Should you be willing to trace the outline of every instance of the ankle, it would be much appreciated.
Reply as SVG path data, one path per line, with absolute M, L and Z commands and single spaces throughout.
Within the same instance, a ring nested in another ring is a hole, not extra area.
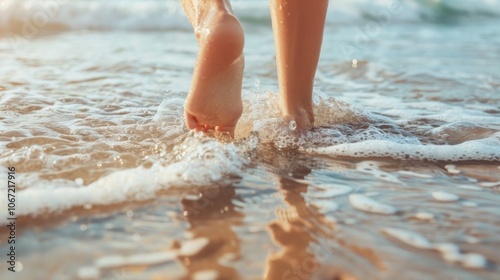
M 307 130 L 311 129 L 314 125 L 314 116 L 313 112 L 312 105 L 308 106 L 307 104 L 303 104 L 295 106 L 284 106 L 280 101 L 279 105 L 279 109 L 283 117 L 288 124 L 292 121 L 295 121 L 296 128 L 298 131 Z

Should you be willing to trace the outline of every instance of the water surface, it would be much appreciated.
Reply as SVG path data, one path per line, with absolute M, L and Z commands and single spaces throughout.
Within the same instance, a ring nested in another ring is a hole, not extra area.
M 11 274 L 2 261 L 1 279 L 266 279 L 494 279 L 500 269 L 500 220 L 500 122 L 498 1 L 479 1 L 473 5 L 465 1 L 403 1 L 396 9 L 385 2 L 354 1 L 350 3 L 331 2 L 315 92 L 316 127 L 298 138 L 276 111 L 277 86 L 272 35 L 265 1 L 236 1 L 235 10 L 240 16 L 246 32 L 246 68 L 243 93 L 245 111 L 237 129 L 237 140 L 231 143 L 186 131 L 183 124 L 183 106 L 198 46 L 176 3 L 152 1 L 91 1 L 59 2 L 53 16 L 30 37 L 23 32 L 23 16 L 29 19 L 44 6 L 38 1 L 0 2 L 0 163 L 17 168 L 18 262 L 19 273 Z M 1 238 L 0 252 L 7 252 L 8 244 Z M 1 200 L 0 209 L 7 209 L 7 201 Z

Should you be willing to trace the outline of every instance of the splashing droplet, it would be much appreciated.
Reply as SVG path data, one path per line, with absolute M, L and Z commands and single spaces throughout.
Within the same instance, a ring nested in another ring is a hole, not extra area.
M 352 66 L 353 68 L 357 68 L 358 65 L 356 64 L 358 63 L 357 59 L 353 59 L 352 62 Z
M 290 130 L 295 131 L 297 128 L 297 124 L 295 120 L 291 120 L 289 124 L 289 126 Z

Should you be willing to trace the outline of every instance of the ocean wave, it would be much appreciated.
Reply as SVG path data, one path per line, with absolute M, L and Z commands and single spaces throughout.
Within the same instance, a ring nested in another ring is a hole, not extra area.
M 163 102 L 147 125 L 141 122 L 132 126 L 122 125 L 101 130 L 103 141 L 112 142 L 114 147 L 119 145 L 122 133 L 127 133 L 127 146 L 120 148 L 132 152 L 130 147 L 137 146 L 137 151 L 148 151 L 145 131 L 165 130 L 162 137 L 153 136 L 164 146 L 157 157 L 153 156 L 142 164 L 134 167 L 121 169 L 109 168 L 108 173 L 86 184 L 82 178 L 70 179 L 55 179 L 37 172 L 21 174 L 20 180 L 27 187 L 16 194 L 22 202 L 17 210 L 17 216 L 35 216 L 66 211 L 77 207 L 114 205 L 132 201 L 139 202 L 155 198 L 157 194 L 171 189 L 197 186 L 204 187 L 214 184 L 221 185 L 232 177 L 244 175 L 252 156 L 265 146 L 273 146 L 282 151 L 293 149 L 301 152 L 325 157 L 370 158 L 390 158 L 398 160 L 413 160 L 457 162 L 470 160 L 499 162 L 500 158 L 500 133 L 497 127 L 498 117 L 477 110 L 465 109 L 438 102 L 419 107 L 413 106 L 411 118 L 405 117 L 403 111 L 393 111 L 389 113 L 402 119 L 397 121 L 360 106 L 329 97 L 316 89 L 314 96 L 315 128 L 299 135 L 281 118 L 277 106 L 278 94 L 270 92 L 266 94 L 244 93 L 244 112 L 236 131 L 237 142 L 227 143 L 197 133 L 186 134 L 182 117 L 183 109 L 176 100 L 171 99 Z M 90 148 L 82 147 L 81 153 L 62 155 L 47 148 L 59 146 L 66 147 L 72 142 L 58 137 L 36 137 L 32 136 L 10 141 L 1 161 L 1 165 L 29 168 L 47 166 L 50 170 L 44 171 L 59 174 L 67 172 L 75 173 L 74 164 L 86 169 L 99 167 L 105 155 L 82 154 Z M 399 99 L 377 96 L 377 100 L 389 107 L 402 107 L 404 101 Z M 97 150 L 102 141 L 87 139 L 92 150 Z M 125 161 L 128 155 L 124 153 L 113 157 L 112 161 Z M 21 129 L 3 133 L 5 137 L 22 134 Z M 72 135 L 84 133 L 75 127 L 70 130 Z M 16 95 L 8 95 L 0 103 L 7 103 Z M 51 127 L 55 133 L 67 133 L 64 129 Z M 7 208 L 6 201 L 0 201 L 0 207 Z M 416 127 L 412 124 L 417 118 L 421 124 Z M 88 133 L 99 128 L 87 127 Z M 451 112 L 460 117 L 450 119 Z M 171 136 L 172 132 L 183 139 Z M 439 119 L 449 119 L 445 124 Z M 102 159 L 98 162 L 94 156 Z M 465 123 L 460 118 L 468 119 Z
M 223 184 L 228 175 L 236 175 L 241 173 L 246 162 L 245 152 L 258 142 L 254 141 L 246 141 L 244 145 L 232 144 L 226 144 L 210 138 L 205 137 L 200 134 L 196 134 L 184 141 L 175 152 L 178 156 L 178 161 L 168 164 L 158 161 L 150 167 L 139 166 L 135 168 L 120 170 L 104 176 L 85 186 L 81 177 L 74 180 L 59 179 L 53 180 L 42 180 L 37 176 L 26 174 L 21 175 L 24 184 L 30 187 L 18 192 L 18 199 L 23 202 L 16 211 L 18 216 L 36 216 L 48 213 L 57 213 L 77 207 L 112 205 L 130 201 L 138 202 L 153 199 L 159 192 L 174 188 L 205 186 L 215 183 Z M 7 208 L 7 201 L 0 201 L 0 206 Z
M 68 30 L 119 30 L 142 31 L 155 31 L 190 28 L 178 0 L 147 0 L 143 1 L 129 0 L 114 1 L 94 0 L 83 1 L 53 0 L 1 0 L 0 5 L 0 34 L 20 34 L 26 37 L 30 37 L 44 33 L 50 33 Z M 448 22 L 466 19 L 474 19 L 484 18 L 497 19 L 500 15 L 500 1 L 495 0 L 465 1 L 437 0 L 381 0 L 377 1 L 361 0 L 353 1 L 331 1 L 329 9 L 328 23 L 358 23 L 368 21 L 373 21 L 382 25 L 391 22 L 418 22 L 427 21 Z M 244 1 L 232 1 L 235 12 L 246 26 L 270 24 L 268 3 L 264 0 Z

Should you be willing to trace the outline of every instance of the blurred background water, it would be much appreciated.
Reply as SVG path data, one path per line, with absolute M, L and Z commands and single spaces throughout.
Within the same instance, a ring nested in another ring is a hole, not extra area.
M 315 90 L 316 127 L 299 138 L 294 137 L 275 109 L 277 86 L 273 40 L 267 1 L 232 1 L 245 30 L 244 114 L 237 128 L 237 141 L 229 143 L 189 132 L 183 126 L 183 106 L 197 52 L 196 41 L 177 1 L 31 0 L 0 0 L 0 163 L 17 169 L 18 273 L 10 273 L 2 260 L 1 279 L 494 279 L 500 269 L 500 223 L 498 219 L 500 196 L 500 69 L 500 1 L 331 1 Z M 2 256 L 8 249 L 5 226 L 0 239 Z M 0 209 L 7 209 L 7 199 L 0 200 Z M 5 183 L 0 190 L 6 198 L 7 190 Z M 8 212 L 2 210 L 2 225 Z

